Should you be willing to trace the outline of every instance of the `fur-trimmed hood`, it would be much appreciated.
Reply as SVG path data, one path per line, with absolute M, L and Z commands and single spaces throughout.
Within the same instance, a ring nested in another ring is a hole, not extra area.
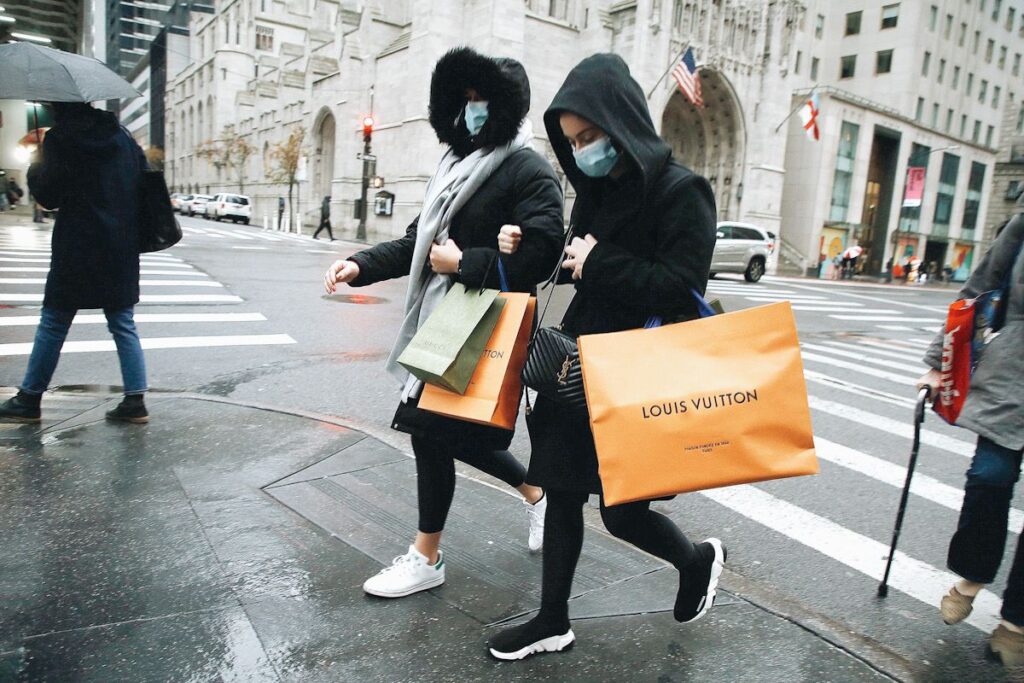
M 441 143 L 449 145 L 460 156 L 465 156 L 480 147 L 495 147 L 504 145 L 514 140 L 530 106 L 530 86 L 525 70 L 518 61 L 508 58 L 491 58 L 466 47 L 453 49 L 440 58 L 433 71 L 430 90 L 429 121 Z M 488 119 L 477 136 L 471 138 L 464 122 L 465 89 L 473 87 L 483 100 L 488 100 Z

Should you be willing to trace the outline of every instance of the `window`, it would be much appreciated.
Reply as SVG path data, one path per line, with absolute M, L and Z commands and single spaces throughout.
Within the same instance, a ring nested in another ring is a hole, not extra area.
M 891 73 L 893 49 L 876 52 L 876 74 Z
M 260 11 L 265 13 L 266 11 L 266 0 L 260 0 Z
M 979 142 L 981 133 L 981 123 L 979 120 L 975 120 L 973 130 L 972 138 L 972 142 L 977 143 Z
M 995 86 L 993 89 L 992 106 L 994 109 L 998 109 L 1001 94 L 1001 90 L 1000 86 Z
M 998 21 L 999 15 L 1001 10 L 1002 0 L 994 0 L 993 10 L 991 15 L 992 21 Z
M 1015 20 L 1016 13 L 1016 9 L 1012 7 L 1009 7 L 1005 27 L 1007 31 L 1012 31 Z
M 987 79 L 982 79 L 980 83 L 978 101 L 983 104 L 984 104 L 987 95 L 988 83 Z
M 1012 76 L 1018 76 L 1020 71 L 1021 59 L 1021 53 L 1015 53 L 1013 61 L 1012 72 Z
M 797 51 L 794 66 L 794 74 L 799 75 L 801 67 L 802 59 L 802 51 Z
M 256 49 L 271 51 L 273 50 L 273 40 L 274 32 L 273 28 L 256 25 Z
M 972 53 L 977 54 L 979 48 L 980 40 L 980 31 L 976 30 L 973 35 L 972 48 Z
M 824 27 L 825 23 L 825 16 L 820 14 L 816 16 L 815 31 L 815 37 L 820 40 L 823 36 Z
M 962 115 L 961 118 L 959 136 L 960 138 L 964 138 L 966 134 L 966 128 L 968 119 L 967 115 Z
M 946 64 L 946 59 L 940 59 L 938 72 L 937 79 L 938 83 L 942 83 L 944 79 Z
M 956 66 L 954 68 L 952 86 L 954 90 L 958 87 L 960 78 L 961 68 L 962 67 Z
M 939 115 L 940 107 L 939 103 L 934 103 L 932 109 L 931 119 L 930 124 L 932 128 L 937 128 Z
M 929 30 L 934 32 L 936 28 L 938 13 L 938 7 L 935 5 L 931 5 L 930 9 L 929 20 Z
M 846 13 L 845 36 L 856 35 L 860 33 L 861 27 L 862 12 L 861 11 Z
M 951 132 L 954 115 L 954 111 L 950 107 L 947 111 L 946 119 L 944 129 L 946 133 Z
M 829 218 L 833 221 L 846 222 L 850 202 L 855 154 L 859 132 L 859 125 L 843 121 L 841 131 L 836 163 Z
M 969 72 L 966 85 L 966 95 L 970 96 L 972 94 L 974 78 L 974 74 Z
M 921 75 L 926 77 L 928 74 L 930 66 L 931 53 L 927 51 L 924 54 L 922 65 Z
M 958 46 L 963 47 L 965 42 L 965 38 L 967 29 L 966 21 L 960 24 L 960 28 L 958 36 Z
M 810 76 L 811 80 L 816 81 L 818 77 L 818 75 L 820 60 L 814 56 L 811 61 L 811 67 Z
M 947 14 L 944 29 L 944 38 L 948 40 L 951 36 L 952 27 L 953 23 L 953 14 Z
M 888 5 L 882 7 L 881 22 L 881 29 L 895 28 L 897 26 L 899 10 L 899 3 Z
M 1018 116 L 1016 129 L 1017 133 L 1024 133 L 1024 104 L 1022 104 L 1019 111 Z
M 990 125 L 987 128 L 985 143 L 985 146 L 992 147 L 993 143 L 994 131 L 994 126 Z
M 854 77 L 856 65 L 856 55 L 850 55 L 841 57 L 841 67 L 840 78 L 843 79 Z
M 993 58 L 994 50 L 995 45 L 994 40 L 990 39 L 987 42 L 985 54 L 985 63 L 991 63 Z
M 999 53 L 998 66 L 1001 70 L 1005 68 L 1008 50 L 1007 46 L 1001 46 Z
M 936 196 L 936 204 L 933 221 L 934 225 L 933 234 L 941 236 L 947 234 L 952 212 L 956 183 L 959 168 L 960 156 L 944 152 L 940 173 L 939 183 Z
M 227 71 L 226 67 L 221 69 L 222 75 L 222 81 L 226 81 L 227 75 Z
M 985 165 L 977 162 L 972 162 L 966 196 L 964 211 L 961 228 L 962 232 L 961 236 L 966 239 L 972 239 L 976 226 L 979 210 L 985 173 Z
M 922 120 L 925 101 L 923 97 L 918 97 L 917 104 L 915 114 L 915 119 L 919 122 Z

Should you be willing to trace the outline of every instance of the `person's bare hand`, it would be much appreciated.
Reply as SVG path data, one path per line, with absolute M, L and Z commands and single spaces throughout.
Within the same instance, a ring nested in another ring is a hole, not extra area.
M 359 265 L 353 261 L 340 259 L 334 262 L 327 270 L 325 276 L 325 289 L 328 294 L 333 294 L 336 290 L 336 285 L 349 283 L 356 279 L 360 273 Z
M 462 252 L 453 240 L 448 239 L 442 244 L 436 244 L 432 245 L 430 255 L 430 262 L 432 270 L 436 273 L 441 274 L 452 274 L 457 273 L 462 256 Z
M 941 373 L 937 370 L 931 369 L 917 380 L 917 389 L 919 390 L 926 387 L 930 389 L 932 399 L 938 396 L 941 380 Z
M 570 244 L 566 247 L 565 252 L 568 257 L 562 262 L 562 268 L 568 270 L 572 270 L 572 280 L 580 280 L 582 277 L 584 264 L 597 241 L 592 235 L 588 234 L 583 238 L 574 237 Z
M 522 238 L 522 231 L 520 227 L 515 225 L 503 225 L 498 236 L 498 247 L 500 252 L 504 254 L 511 255 L 517 251 Z

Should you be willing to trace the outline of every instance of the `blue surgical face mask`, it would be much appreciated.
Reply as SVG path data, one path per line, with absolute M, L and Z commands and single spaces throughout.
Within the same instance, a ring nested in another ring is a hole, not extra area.
M 610 138 L 603 137 L 582 148 L 574 150 L 573 154 L 577 165 L 582 172 L 588 176 L 596 178 L 607 176 L 617 163 L 619 154 L 612 144 Z
M 471 136 L 476 136 L 480 131 L 488 118 L 488 101 L 470 101 L 466 103 L 464 117 L 466 126 Z

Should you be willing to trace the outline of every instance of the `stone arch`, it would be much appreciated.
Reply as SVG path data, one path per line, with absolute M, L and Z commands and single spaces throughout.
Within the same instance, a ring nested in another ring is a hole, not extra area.
M 314 122 L 313 179 L 313 188 L 317 201 L 332 193 L 332 182 L 334 175 L 334 171 L 336 128 L 336 119 L 329 109 L 325 107 L 318 114 Z
M 662 115 L 661 136 L 671 145 L 676 159 L 709 180 L 715 193 L 719 217 L 723 220 L 739 218 L 745 167 L 746 135 L 744 113 L 732 85 L 722 71 L 704 67 L 700 73 L 704 108 L 697 108 L 677 89 L 669 99 Z

